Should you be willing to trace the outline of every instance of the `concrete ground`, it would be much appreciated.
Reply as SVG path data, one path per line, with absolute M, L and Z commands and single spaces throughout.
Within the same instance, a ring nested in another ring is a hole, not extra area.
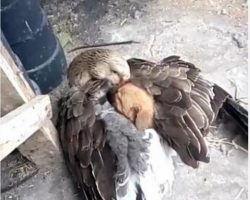
M 247 102 L 247 56 L 248 52 L 247 45 L 247 1 L 243 0 L 101 0 L 80 0 L 76 1 L 58 0 L 43 0 L 42 3 L 55 32 L 56 32 L 66 51 L 79 45 L 113 41 L 132 40 L 140 41 L 140 44 L 113 47 L 128 57 L 141 57 L 156 60 L 174 54 L 178 55 L 200 67 L 206 77 L 222 86 L 234 96 L 236 85 L 238 90 L 237 98 Z M 210 146 L 211 162 L 207 164 L 201 164 L 200 168 L 195 170 L 183 165 L 177 158 L 176 163 L 176 176 L 172 196 L 169 200 L 247 200 L 247 192 L 248 178 L 247 170 L 248 160 L 247 153 L 240 149 L 236 150 L 232 144 L 224 144 L 234 138 L 227 128 L 221 127 L 217 133 L 210 137 Z M 38 174 L 20 186 L 9 191 L 3 195 L 3 199 L 38 200 L 76 200 L 80 198 L 76 190 L 75 191 L 62 159 L 39 135 L 34 135 L 25 145 L 33 147 L 30 155 L 38 164 L 40 169 Z M 69 62 L 77 52 L 66 55 Z M 219 143 L 218 138 L 227 138 L 226 142 L 221 140 Z

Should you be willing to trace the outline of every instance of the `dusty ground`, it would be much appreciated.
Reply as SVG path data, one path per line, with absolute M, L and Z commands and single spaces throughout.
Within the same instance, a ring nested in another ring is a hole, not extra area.
M 156 60 L 172 54 L 180 55 L 202 69 L 206 77 L 222 86 L 234 96 L 235 84 L 238 89 L 237 98 L 247 98 L 247 1 L 239 0 L 117 0 L 80 0 L 76 1 L 56 0 L 42 0 L 43 6 L 54 29 L 66 50 L 84 44 L 134 39 L 142 43 L 127 46 L 113 47 L 129 57 L 142 57 Z M 219 144 L 210 146 L 211 156 L 211 164 L 202 164 L 198 170 L 194 170 L 177 162 L 176 173 L 176 179 L 173 190 L 173 194 L 170 200 L 247 200 L 247 153 L 235 149 L 230 145 Z M 35 156 L 39 163 L 40 170 L 37 175 L 19 187 L 6 193 L 3 199 L 40 200 L 74 200 L 78 198 L 77 192 L 73 189 L 71 181 L 61 159 L 53 150 L 46 147 L 43 141 L 39 139 L 39 143 L 35 143 Z M 221 129 L 216 137 L 227 137 L 227 131 Z M 69 62 L 75 54 L 66 54 Z M 33 139 L 40 136 L 35 135 Z M 29 143 L 34 143 L 31 139 Z

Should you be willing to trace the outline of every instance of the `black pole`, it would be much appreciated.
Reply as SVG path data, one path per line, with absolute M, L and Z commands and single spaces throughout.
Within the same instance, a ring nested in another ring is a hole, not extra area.
M 30 79 L 31 79 L 37 83 L 43 93 L 47 93 L 59 85 L 63 80 L 67 66 L 65 56 L 62 48 L 59 42 L 49 24 L 45 13 L 41 8 L 39 0 L 1 0 L 1 28 L 11 48 L 21 61 Z

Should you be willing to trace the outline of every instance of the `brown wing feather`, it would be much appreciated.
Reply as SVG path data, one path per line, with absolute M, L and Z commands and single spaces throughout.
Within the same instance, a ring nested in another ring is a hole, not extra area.
M 219 102 L 213 103 L 214 96 L 213 89 L 213 84 L 207 81 L 199 75 L 200 70 L 196 68 L 193 64 L 182 60 L 177 56 L 170 56 L 170 57 L 163 59 L 159 64 L 140 59 L 133 58 L 128 60 L 131 72 L 133 78 L 132 83 L 133 83 L 148 91 L 154 97 L 155 103 L 155 111 L 154 122 L 156 131 L 175 149 L 185 163 L 193 167 L 198 167 L 198 161 L 208 162 L 209 158 L 207 154 L 207 146 L 203 137 L 208 131 L 218 109 L 226 98 L 226 96 L 221 97 Z
M 61 102 L 58 124 L 58 130 L 66 163 L 72 175 L 74 180 L 84 193 L 85 199 L 109 200 L 116 197 L 114 175 L 115 170 L 114 169 L 115 165 L 114 161 L 114 157 L 110 148 L 106 143 L 106 134 L 104 124 L 104 122 L 96 119 L 95 115 L 94 102 L 89 100 L 85 92 L 71 88 L 71 90 L 61 101 Z

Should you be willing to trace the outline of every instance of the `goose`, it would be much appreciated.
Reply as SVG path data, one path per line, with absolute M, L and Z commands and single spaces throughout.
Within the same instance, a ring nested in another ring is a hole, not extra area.
M 65 161 L 75 183 L 82 192 L 82 199 L 87 200 L 93 199 L 98 200 L 157 200 L 165 199 L 170 192 L 174 178 L 174 168 L 172 156 L 177 154 L 184 163 L 193 168 L 197 168 L 200 162 L 208 163 L 210 159 L 205 137 L 208 133 L 220 110 L 225 105 L 235 110 L 235 103 L 230 95 L 220 87 L 208 81 L 201 75 L 200 71 L 194 64 L 181 60 L 179 56 L 170 56 L 163 59 L 158 63 L 138 58 L 126 59 L 116 51 L 105 48 L 93 48 L 85 51 L 76 56 L 70 64 L 67 73 L 70 88 L 64 94 L 59 103 L 59 113 L 57 127 Z M 236 108 L 236 115 L 241 116 L 242 121 L 245 122 L 246 115 Z

